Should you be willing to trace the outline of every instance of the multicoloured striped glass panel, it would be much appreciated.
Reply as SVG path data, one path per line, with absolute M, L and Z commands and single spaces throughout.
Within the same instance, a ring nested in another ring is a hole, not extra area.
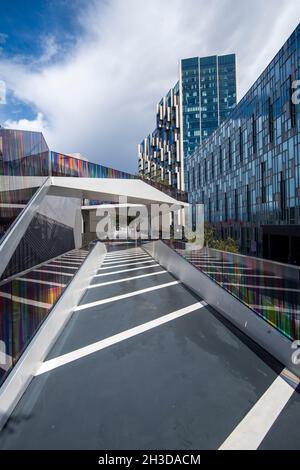
M 0 386 L 3 381 L 26 347 L 38 329 L 49 313 L 50 310 L 65 288 L 69 283 L 81 265 L 87 254 L 87 250 L 73 250 L 66 255 L 63 255 L 51 261 L 37 267 L 7 282 L 0 283 L 0 347 L 1 359 L 4 353 L 7 358 L 6 364 L 0 361 Z
M 98 164 L 92 163 L 85 160 L 78 159 L 67 155 L 54 152 L 50 152 L 51 166 L 51 172 L 52 176 L 64 176 L 79 177 L 102 178 L 118 178 L 127 179 L 136 178 L 134 175 L 121 171 Z
M 30 199 L 37 189 L 41 186 L 49 174 L 49 149 L 41 133 L 16 130 L 2 129 L 1 127 L 0 132 L 0 239 Z
M 300 293 L 299 282 L 300 268 L 251 257 L 243 256 L 211 249 L 192 250 L 183 242 L 168 242 L 174 249 L 200 270 L 249 307 L 258 315 L 291 340 L 300 339 Z

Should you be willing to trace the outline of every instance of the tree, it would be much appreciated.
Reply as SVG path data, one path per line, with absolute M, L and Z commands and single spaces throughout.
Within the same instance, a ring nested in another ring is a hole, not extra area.
M 238 242 L 230 237 L 224 240 L 217 237 L 216 233 L 212 226 L 205 222 L 204 229 L 204 247 L 210 248 L 228 252 L 239 253 L 239 247 Z M 196 238 L 196 232 L 190 232 L 185 234 L 185 241 L 191 243 L 195 242 Z

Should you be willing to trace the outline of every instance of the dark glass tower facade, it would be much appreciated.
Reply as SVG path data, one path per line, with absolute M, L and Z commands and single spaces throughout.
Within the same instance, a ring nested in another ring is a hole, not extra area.
M 205 203 L 205 220 L 212 224 L 221 238 L 231 237 L 238 240 L 242 252 L 284 262 L 300 264 L 300 127 L 299 103 L 292 97 L 299 98 L 300 60 L 300 25 L 287 41 L 264 71 L 228 117 L 188 158 L 187 165 L 189 200 L 192 204 Z
M 212 133 L 231 112 L 236 104 L 236 61 L 235 54 L 221 56 L 197 57 L 180 60 L 180 76 L 182 123 L 182 152 L 186 170 L 186 161 L 190 154 L 193 153 L 203 140 L 210 136 Z M 185 172 L 185 181 L 187 182 Z
M 179 81 L 157 105 L 156 127 L 154 131 L 145 138 L 138 147 L 139 165 L 139 174 L 154 180 L 162 182 L 181 190 L 186 189 L 186 159 L 204 139 L 208 137 L 230 113 L 236 104 L 236 60 L 234 54 L 220 56 L 211 56 L 202 58 L 196 57 L 179 60 Z

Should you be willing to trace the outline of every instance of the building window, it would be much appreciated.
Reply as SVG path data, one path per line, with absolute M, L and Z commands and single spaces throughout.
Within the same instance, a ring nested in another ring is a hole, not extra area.
M 219 211 L 219 188 L 217 184 L 216 187 L 216 211 Z
M 219 171 L 221 175 L 222 173 L 222 148 L 220 145 L 219 150 Z

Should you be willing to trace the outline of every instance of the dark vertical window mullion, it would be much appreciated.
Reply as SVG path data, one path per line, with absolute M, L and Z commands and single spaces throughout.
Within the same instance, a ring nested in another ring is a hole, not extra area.
M 246 193 L 247 213 L 247 217 L 249 223 L 251 219 L 251 195 L 249 187 L 249 185 L 247 185 Z
M 238 219 L 238 196 L 237 189 L 235 189 L 235 194 L 234 192 L 235 200 L 235 220 L 237 223 Z
M 283 173 L 281 170 L 280 177 L 280 202 L 281 216 L 281 220 L 285 220 L 286 216 L 286 185 Z
M 239 129 L 239 137 L 240 153 L 240 162 L 243 162 L 243 134 L 241 126 Z
M 289 100 L 290 112 L 291 126 L 293 129 L 296 125 L 296 107 L 292 100 L 293 92 L 294 91 L 292 86 L 293 82 L 292 80 L 292 76 L 290 74 L 289 79 Z
M 232 166 L 232 152 L 231 143 L 231 139 L 229 136 L 228 141 L 228 159 L 229 167 L 231 170 Z
M 253 149 L 253 153 L 256 154 L 257 152 L 257 143 L 256 126 L 256 120 L 254 114 L 252 116 L 252 137 Z
M 274 138 L 274 123 L 273 110 L 273 106 L 270 96 L 268 99 L 268 109 L 269 133 L 269 138 L 271 143 L 273 142 Z
M 266 201 L 266 174 L 265 176 L 266 170 L 266 162 L 262 162 L 261 165 L 261 195 L 262 203 L 265 203 Z

